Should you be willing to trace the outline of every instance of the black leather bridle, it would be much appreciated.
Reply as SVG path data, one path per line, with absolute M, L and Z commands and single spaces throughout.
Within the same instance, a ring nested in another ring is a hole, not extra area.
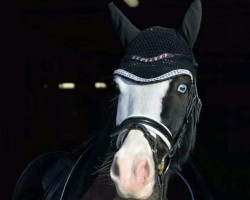
M 132 116 L 127 118 L 118 126 L 116 128 L 115 132 L 110 135 L 113 139 L 111 140 L 113 144 L 115 143 L 116 148 L 119 149 L 122 145 L 128 134 L 132 130 L 139 130 L 143 133 L 149 144 L 152 150 L 154 160 L 158 162 L 160 160 L 158 167 L 157 165 L 158 173 L 158 177 L 160 182 L 161 188 L 160 187 L 161 192 L 160 197 L 161 195 L 161 200 L 164 200 L 166 195 L 165 186 L 166 179 L 168 170 L 170 166 L 172 158 L 175 154 L 177 150 L 180 146 L 183 138 L 186 131 L 189 118 L 192 117 L 194 125 L 197 123 L 201 106 L 201 102 L 198 96 L 195 81 L 191 86 L 189 93 L 189 100 L 187 109 L 184 121 L 180 130 L 175 140 L 174 139 L 172 134 L 170 130 L 163 124 L 155 120 L 148 117 L 142 116 Z M 168 150 L 161 159 L 157 158 L 157 138 L 160 138 L 166 146 Z M 154 130 L 155 134 L 152 133 L 152 129 Z M 193 195 L 191 190 L 191 197 Z

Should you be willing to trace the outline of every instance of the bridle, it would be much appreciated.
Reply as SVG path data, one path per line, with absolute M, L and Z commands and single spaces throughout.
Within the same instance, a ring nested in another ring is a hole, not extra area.
M 172 159 L 175 154 L 180 147 L 188 125 L 190 117 L 193 118 L 192 122 L 193 122 L 192 126 L 196 126 L 198 120 L 201 107 L 201 102 L 199 98 L 197 93 L 196 82 L 194 81 L 191 85 L 189 92 L 188 104 L 184 120 L 181 128 L 175 139 L 174 139 L 173 135 L 167 126 L 153 119 L 148 116 L 130 116 L 125 119 L 116 129 L 110 136 L 112 138 L 111 142 L 112 146 L 115 146 L 117 150 L 121 147 L 128 134 L 132 130 L 139 130 L 143 133 L 149 144 L 151 148 L 153 153 L 153 157 L 156 162 L 160 161 L 157 167 L 158 173 L 158 177 L 160 182 L 161 188 L 161 200 L 165 200 L 164 199 L 166 195 L 165 188 L 165 184 L 168 170 L 171 164 Z M 157 157 L 157 138 L 159 138 L 164 144 L 167 147 L 168 151 L 160 158 Z

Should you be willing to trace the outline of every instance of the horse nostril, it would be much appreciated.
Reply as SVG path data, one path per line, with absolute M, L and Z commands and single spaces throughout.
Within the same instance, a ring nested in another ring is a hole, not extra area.
M 113 174 L 118 177 L 120 176 L 120 172 L 119 167 L 117 163 L 117 157 L 112 166 L 112 168 Z
M 140 183 L 145 183 L 149 180 L 150 174 L 150 168 L 149 164 L 147 160 L 139 160 L 136 165 L 134 172 L 134 176 L 135 176 L 139 184 Z

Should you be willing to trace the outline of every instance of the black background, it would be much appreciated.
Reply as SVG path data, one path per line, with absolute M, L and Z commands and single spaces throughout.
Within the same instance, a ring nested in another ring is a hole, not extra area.
M 112 26 L 107 7 L 107 1 L 101 0 L 47 0 L 39 1 L 18 0 L 8 1 L 2 4 L 1 45 L 1 101 L 0 152 L 1 160 L 0 167 L 1 199 L 10 199 L 16 182 L 21 172 L 30 160 L 42 153 L 54 150 L 73 150 L 83 141 L 87 134 L 104 127 L 110 112 L 112 74 L 122 55 L 123 49 Z M 203 0 L 203 18 L 200 33 L 194 49 L 199 65 L 198 89 L 203 105 L 195 150 L 192 155 L 199 167 L 215 199 L 250 199 L 249 185 L 250 181 L 249 143 L 250 91 L 250 0 Z M 141 0 L 138 8 L 129 8 L 121 0 L 116 3 L 126 15 L 138 28 L 143 29 L 155 25 L 175 27 L 181 20 L 191 0 Z M 57 85 L 62 82 L 76 82 L 75 90 L 59 90 Z M 108 86 L 107 90 L 96 90 L 93 84 L 97 81 L 107 82 Z

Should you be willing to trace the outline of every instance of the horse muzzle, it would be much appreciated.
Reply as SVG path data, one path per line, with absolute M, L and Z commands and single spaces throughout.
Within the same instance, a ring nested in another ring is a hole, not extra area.
M 149 145 L 142 132 L 138 130 L 131 130 L 128 134 L 121 148 L 115 155 L 110 172 L 110 176 L 115 183 L 118 194 L 123 198 L 146 199 L 152 194 L 155 181 L 155 169 L 153 157 L 151 148 Z

